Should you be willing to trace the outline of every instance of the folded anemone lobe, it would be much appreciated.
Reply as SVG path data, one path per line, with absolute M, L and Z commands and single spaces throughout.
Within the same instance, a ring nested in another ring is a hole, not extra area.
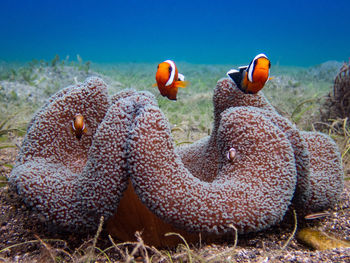
M 268 101 L 261 91 L 255 94 L 247 94 L 238 89 L 235 83 L 229 78 L 223 78 L 218 81 L 216 87 L 214 91 L 213 99 L 214 109 L 215 107 L 214 114 L 217 115 L 223 111 L 228 108 L 228 104 L 230 107 L 245 106 L 251 106 L 268 110 L 275 111 L 272 105 Z
M 129 138 L 128 164 L 131 181 L 121 200 L 116 213 L 107 223 L 107 228 L 109 232 L 124 240 L 133 239 L 135 230 L 142 230 L 142 237 L 149 244 L 160 246 L 175 245 L 180 241 L 176 238 L 165 238 L 164 234 L 168 232 L 179 232 L 189 241 L 198 241 L 198 232 L 202 232 L 202 238 L 208 241 L 218 240 L 224 234 L 230 234 L 233 230 L 230 225 L 234 225 L 241 233 L 260 230 L 276 223 L 281 220 L 293 196 L 296 178 L 296 174 L 292 149 L 286 137 L 276 126 L 263 116 L 257 115 L 249 109 L 241 108 L 231 109 L 223 113 L 223 120 L 217 135 L 219 142 L 218 158 L 216 163 L 220 165 L 216 178 L 210 183 L 200 179 L 187 170 L 179 156 L 177 155 L 171 135 L 168 122 L 157 106 L 149 104 L 135 106 L 135 117 Z M 227 152 L 232 148 L 237 149 L 236 156 L 233 161 L 227 159 Z M 267 125 L 255 125 L 262 122 Z M 260 139 L 256 139 L 257 134 Z
M 317 211 L 328 208 L 337 200 L 341 192 L 343 183 L 342 175 L 342 166 L 339 157 L 339 152 L 336 146 L 330 137 L 325 135 L 317 134 L 306 136 L 307 133 L 299 131 L 290 121 L 278 114 L 276 110 L 271 106 L 261 92 L 251 95 L 242 93 L 230 79 L 221 79 L 218 83 L 214 93 L 214 103 L 215 123 L 220 123 L 220 112 L 231 107 L 244 106 L 251 106 L 255 107 L 255 111 L 260 113 L 267 117 L 285 133 L 293 148 L 297 173 L 297 184 L 294 196 L 293 201 L 299 213 L 304 213 L 308 211 Z M 323 161 L 322 163 L 316 161 L 318 156 L 318 151 L 322 151 Z M 327 197 L 322 202 L 320 196 Z M 328 186 L 324 181 L 331 180 Z M 213 133 L 215 133 L 216 124 L 214 124 L 214 129 Z M 317 141 L 316 146 L 311 144 Z M 321 173 L 324 177 L 321 180 Z M 319 205 L 320 201 L 323 205 Z M 321 141 L 325 142 L 322 145 Z
M 203 138 L 191 144 L 186 145 L 178 147 L 175 150 L 177 154 L 181 157 L 181 161 L 191 174 L 201 180 L 208 182 L 212 182 L 217 177 L 218 169 L 218 164 L 219 154 L 216 148 L 216 140 L 212 140 L 213 132 L 212 135 Z
M 134 91 L 128 91 L 126 92 L 121 92 L 112 99 L 113 103 L 109 108 L 94 137 L 94 141 L 89 153 L 89 160 L 81 176 L 83 186 L 85 186 L 80 193 L 81 198 L 86 201 L 83 204 L 83 210 L 89 214 L 94 213 L 94 218 L 99 219 L 102 215 L 107 219 L 111 217 L 116 211 L 123 194 L 127 188 L 129 175 L 128 166 L 129 151 L 128 150 L 128 143 L 129 133 L 133 126 L 133 120 L 139 107 L 146 105 L 156 105 L 154 98 L 150 93 L 146 92 L 141 94 Z M 89 180 L 86 181 L 87 176 Z
M 217 85 L 214 91 L 214 124 L 213 135 L 220 120 L 220 112 L 231 107 L 244 106 L 251 106 L 255 107 L 255 111 L 259 112 L 269 119 L 285 133 L 291 144 L 294 152 L 296 168 L 298 176 L 296 188 L 293 201 L 299 213 L 303 213 L 313 211 L 318 211 L 329 208 L 338 199 L 343 187 L 343 171 L 338 148 L 329 136 L 319 133 L 307 133 L 299 131 L 291 122 L 277 113 L 277 112 L 260 92 L 252 95 L 246 94 L 240 91 L 230 79 L 225 78 L 218 81 Z M 322 154 L 317 153 L 322 151 Z M 319 161 L 322 157 L 322 162 Z
M 179 239 L 176 237 L 165 237 L 165 233 L 174 232 L 179 233 L 186 238 L 186 240 L 194 242 L 198 240 L 198 234 L 192 234 L 177 228 L 158 217 L 149 209 L 145 205 L 136 194 L 130 179 L 129 179 L 127 189 L 124 191 L 115 214 L 109 218 L 106 225 L 108 232 L 122 240 L 135 240 L 135 231 L 141 231 L 143 240 L 148 244 L 159 246 L 172 246 L 179 243 Z M 117 115 L 121 118 L 124 116 L 129 115 L 126 110 L 133 116 L 133 120 L 139 112 L 146 106 L 152 106 L 157 107 L 157 103 L 152 95 L 146 92 L 136 92 L 131 90 L 127 90 L 112 97 L 112 101 L 117 101 L 120 103 Z M 128 160 L 132 154 L 126 152 L 125 157 Z M 128 130 L 131 131 L 134 127 L 134 123 L 131 127 L 128 123 Z M 129 141 L 125 139 L 125 147 L 129 147 Z M 206 236 L 206 240 L 215 239 L 215 237 Z M 129 175 L 133 175 L 131 171 Z M 146 141 L 145 143 L 151 143 Z M 144 154 L 147 155 L 146 151 Z
M 202 180 L 210 182 L 216 178 L 217 174 L 218 161 L 219 155 L 217 151 L 217 130 L 220 124 L 221 117 L 221 113 L 230 107 L 247 106 L 252 106 L 274 111 L 273 108 L 261 92 L 257 94 L 246 94 L 237 88 L 236 84 L 230 78 L 224 78 L 219 80 L 215 89 L 213 97 L 214 113 L 214 122 L 212 134 L 209 136 L 197 141 L 190 145 L 182 146 L 176 149 L 187 169 L 195 176 Z
M 102 120 L 108 108 L 109 103 L 106 91 L 106 86 L 102 80 L 97 78 L 91 78 L 82 83 L 68 87 L 60 91 L 49 99 L 48 103 L 41 108 L 33 118 L 30 124 L 24 141 L 17 159 L 17 163 L 23 163 L 34 158 L 44 158 L 54 162 L 59 162 L 76 172 L 80 172 L 83 166 L 78 164 L 87 160 L 87 152 L 92 143 L 92 139 L 98 125 Z M 89 131 L 87 135 L 82 137 L 81 141 L 77 140 L 71 130 L 73 119 L 76 114 L 82 114 L 88 126 Z
M 310 187 L 304 203 L 304 212 L 315 211 L 321 211 L 330 207 L 336 203 L 339 198 L 344 186 L 343 184 L 344 180 L 344 174 L 341 162 L 341 157 L 337 146 L 331 138 L 323 133 L 315 132 L 300 132 L 307 143 L 308 149 L 310 153 L 310 161 L 311 165 L 310 178 Z
M 303 209 L 302 208 L 309 193 L 311 185 L 310 178 L 311 167 L 310 160 L 310 153 L 307 146 L 307 143 L 299 130 L 288 120 L 280 115 L 275 111 L 266 110 L 258 108 L 252 108 L 252 109 L 270 119 L 270 121 L 276 125 L 285 134 L 292 146 L 295 160 L 295 164 L 297 173 L 297 183 L 293 201 L 293 203 L 297 205 L 297 208 Z
M 298 177 L 298 182 L 296 190 L 298 194 L 295 198 L 296 202 L 303 203 L 309 184 L 308 175 L 310 171 L 309 154 L 306 144 L 298 129 L 289 121 L 277 113 L 261 92 L 254 94 L 246 94 L 237 88 L 235 83 L 231 79 L 225 78 L 218 81 L 217 85 L 214 91 L 213 101 L 214 107 L 214 127 L 211 135 L 198 141 L 193 144 L 179 147 L 177 151 L 186 167 L 195 176 L 203 180 L 211 182 L 217 177 L 219 156 L 218 149 L 219 138 L 217 138 L 218 130 L 220 125 L 222 112 L 232 107 L 237 107 L 241 106 L 248 107 L 252 110 L 263 115 L 278 127 L 281 131 L 285 133 L 290 142 L 293 149 Z
M 157 107 L 147 106 L 140 110 L 135 119 L 135 124 L 130 136 L 130 155 L 128 159 L 132 183 L 139 198 L 151 211 L 165 221 L 177 227 L 190 231 L 220 234 L 231 232 L 230 224 L 234 225 L 240 233 L 260 230 L 279 222 L 282 218 L 292 198 L 296 180 L 296 174 L 294 166 L 294 159 L 289 142 L 283 133 L 265 117 L 250 111 L 233 108 L 223 114 L 219 134 L 220 139 L 224 141 L 219 148 L 221 163 L 218 179 L 210 183 L 201 180 L 192 175 L 184 165 L 176 152 L 167 120 Z M 237 151 L 237 162 L 224 162 L 227 152 L 233 146 Z
M 97 78 L 91 78 L 82 83 L 65 89 L 54 96 L 34 117 L 24 141 L 16 164 L 10 176 L 10 182 L 18 191 L 28 205 L 32 207 L 50 223 L 73 230 L 80 230 L 84 227 L 96 229 L 100 216 L 108 217 L 114 213 L 122 193 L 127 185 L 123 133 L 126 137 L 129 120 L 125 119 L 119 119 L 114 117 L 119 110 L 119 105 L 114 105 L 110 107 L 106 87 L 102 80 Z M 84 116 L 89 131 L 78 140 L 71 131 L 72 118 L 78 113 Z M 118 134 L 118 136 L 111 136 L 111 134 Z
M 55 224 L 73 225 L 81 219 L 81 201 L 77 194 L 77 189 L 79 184 L 77 174 L 82 172 L 88 157 L 87 153 L 92 143 L 92 138 L 99 124 L 102 120 L 108 108 L 108 99 L 105 85 L 100 79 L 92 78 L 83 83 L 63 89 L 49 99 L 48 103 L 43 106 L 32 119 L 15 165 L 10 177 L 10 184 L 15 186 L 26 203 L 35 208 L 49 221 Z M 84 115 L 86 122 L 89 127 L 89 132 L 78 141 L 71 131 L 72 120 L 77 113 Z

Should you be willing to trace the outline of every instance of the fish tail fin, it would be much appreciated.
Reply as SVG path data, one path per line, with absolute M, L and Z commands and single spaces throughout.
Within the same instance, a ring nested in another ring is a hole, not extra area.
M 184 88 L 189 85 L 189 82 L 187 81 L 176 81 L 175 84 L 176 87 Z

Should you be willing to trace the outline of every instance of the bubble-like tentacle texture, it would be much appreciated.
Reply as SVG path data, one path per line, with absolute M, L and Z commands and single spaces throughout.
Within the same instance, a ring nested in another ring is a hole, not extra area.
M 217 131 L 220 124 L 221 117 L 221 113 L 230 107 L 247 106 L 252 106 L 274 111 L 273 108 L 261 92 L 257 94 L 246 94 L 239 90 L 231 79 L 225 78 L 218 81 L 217 85 L 214 91 L 213 101 L 214 107 L 214 122 L 212 134 L 190 145 L 182 146 L 176 149 L 187 169 L 195 176 L 202 180 L 210 182 L 216 178 L 218 170 L 218 160 L 219 156 L 217 150 Z
M 108 217 L 113 214 L 117 207 L 120 198 L 127 185 L 127 176 L 125 154 L 125 143 L 132 117 L 127 104 L 121 104 L 117 100 L 110 108 L 105 84 L 99 78 L 90 78 L 82 84 L 70 87 L 56 94 L 34 117 L 25 139 L 15 167 L 11 173 L 10 182 L 15 187 L 28 205 L 34 208 L 50 222 L 56 225 L 65 226 L 69 229 L 77 229 L 82 227 L 93 228 L 97 227 L 100 216 Z M 83 114 L 89 131 L 79 140 L 71 133 L 70 127 L 73 116 L 78 113 Z
M 128 181 L 127 160 L 127 143 L 128 135 L 134 116 L 134 104 L 132 99 L 121 99 L 115 101 L 109 108 L 94 137 L 93 143 L 89 151 L 88 161 L 84 169 L 79 177 L 79 195 L 82 200 L 82 208 L 84 216 L 88 216 L 91 222 L 90 228 L 97 227 L 99 218 L 103 215 L 107 219 L 115 213 L 123 193 L 126 189 Z
M 261 91 L 256 94 L 246 94 L 237 88 L 234 82 L 230 78 L 225 78 L 218 81 L 217 85 L 214 91 L 213 101 L 214 107 L 214 124 L 213 131 L 211 135 L 196 142 L 190 145 L 180 147 L 176 150 L 180 155 L 185 165 L 191 172 L 195 176 L 203 180 L 212 181 L 217 177 L 219 168 L 217 144 L 218 144 L 217 132 L 221 121 L 221 113 L 229 108 L 242 106 L 249 107 L 253 110 L 262 114 L 268 118 L 284 132 L 290 141 L 294 152 L 296 167 L 298 175 L 298 180 L 294 202 L 298 204 L 303 204 L 309 191 L 310 185 L 310 181 L 309 177 L 310 169 L 309 153 L 304 139 L 300 134 L 299 130 L 289 121 L 278 114 L 273 107 L 267 100 Z
M 311 187 L 304 204 L 304 212 L 314 211 L 320 211 L 328 208 L 335 204 L 339 198 L 344 186 L 343 187 L 344 176 L 340 154 L 337 146 L 333 140 L 327 135 L 317 132 L 301 132 L 301 134 L 305 139 L 310 155 L 311 170 L 310 177 Z
M 161 111 L 157 107 L 148 106 L 139 109 L 135 120 L 135 124 L 130 136 L 130 156 L 128 160 L 130 167 L 131 178 L 137 194 L 145 205 L 159 217 L 176 226 L 191 231 L 201 231 L 218 234 L 231 231 L 229 224 L 235 225 L 240 232 L 257 231 L 270 226 L 280 221 L 283 217 L 291 201 L 295 189 L 296 177 L 294 158 L 290 144 L 283 132 L 266 118 L 262 115 L 246 109 L 238 108 L 232 108 L 222 114 L 222 118 L 217 135 L 221 143 L 218 148 L 220 167 L 218 179 L 211 182 L 205 182 L 192 175 L 184 165 L 180 157 L 176 152 L 167 120 Z M 233 162 L 226 161 L 226 153 L 232 146 L 237 150 L 237 161 Z
M 47 158 L 49 156 L 51 161 L 63 163 L 67 161 L 66 166 L 71 167 L 79 167 L 74 163 L 82 160 L 86 160 L 88 150 L 91 145 L 93 135 L 96 131 L 98 125 L 102 120 L 109 106 L 109 102 L 105 83 L 100 78 L 89 78 L 83 83 L 78 84 L 75 86 L 70 86 L 60 91 L 51 97 L 47 103 L 39 110 L 32 120 L 17 159 L 17 163 L 22 163 L 28 160 L 39 157 Z M 87 136 L 83 136 L 79 142 L 70 131 L 72 119 L 77 114 L 83 114 L 89 130 Z
M 46 103 L 35 113 L 33 117 L 28 124 L 27 128 L 27 132 L 31 127 L 32 125 L 40 115 L 44 112 L 48 105 L 57 99 L 58 99 L 62 97 L 73 90 L 83 85 L 99 86 L 104 87 L 106 86 L 102 79 L 92 77 L 92 78 L 87 79 L 84 83 L 78 83 L 75 85 L 71 85 L 60 90 L 47 99 Z
M 342 190 L 343 184 L 343 175 L 341 163 L 338 158 L 339 152 L 331 138 L 326 135 L 322 134 L 311 136 L 306 136 L 305 133 L 300 131 L 288 120 L 279 115 L 260 92 L 256 94 L 252 95 L 243 94 L 230 79 L 221 79 L 218 83 L 214 93 L 214 111 L 215 117 L 214 132 L 219 120 L 219 112 L 229 107 L 246 106 L 252 106 L 257 107 L 256 111 L 260 112 L 267 117 L 284 132 L 290 141 L 294 151 L 296 167 L 298 175 L 297 185 L 293 201 L 298 211 L 303 213 L 308 210 L 315 211 L 328 208 L 337 200 Z M 316 161 L 311 159 L 318 156 L 317 151 L 322 149 L 321 145 L 317 147 L 311 146 L 317 136 L 317 141 L 324 141 L 328 156 L 325 155 L 323 165 Z M 319 201 L 323 198 L 317 198 L 319 192 L 319 196 L 328 196 L 329 200 Z M 328 185 L 324 182 L 329 180 L 333 182 Z M 323 177 L 321 180 L 321 173 Z
M 294 154 L 297 173 L 297 184 L 294 196 L 293 203 L 299 208 L 303 209 L 304 204 L 306 201 L 311 190 L 310 174 L 311 170 L 310 157 L 310 153 L 307 146 L 307 143 L 299 130 L 288 120 L 280 115 L 275 111 L 264 110 L 255 108 L 255 111 L 259 112 L 269 119 L 276 125 L 280 128 L 281 131 L 285 133 L 290 142 L 293 149 Z

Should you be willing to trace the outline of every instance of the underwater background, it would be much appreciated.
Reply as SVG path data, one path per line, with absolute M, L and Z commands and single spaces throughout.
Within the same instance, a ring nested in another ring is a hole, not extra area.
M 30 61 L 34 59 L 51 59 L 57 54 L 62 58 L 69 56 L 74 60 L 78 53 L 82 58 L 96 63 L 105 62 L 109 63 L 120 62 L 142 62 L 157 63 L 170 58 L 176 61 L 205 64 L 230 64 L 234 65 L 247 64 L 257 54 L 262 52 L 266 53 L 274 65 L 313 66 L 330 60 L 347 61 L 350 55 L 350 29 L 349 25 L 350 1 L 346 0 L 329 1 L 325 0 L 311 1 L 296 0 L 276 1 L 239 1 L 219 0 L 215 1 L 201 0 L 178 0 L 174 1 L 158 0 L 145 1 L 131 0 L 127 1 L 97 0 L 74 1 L 34 0 L 0 0 L 0 61 Z
M 217 83 L 232 68 L 247 64 L 258 54 L 264 52 L 269 58 L 272 65 L 270 73 L 271 78 L 261 91 L 277 112 L 303 131 L 320 131 L 332 137 L 338 145 L 344 167 L 346 191 L 330 217 L 318 220 L 313 224 L 349 243 L 350 231 L 349 223 L 350 161 L 350 45 L 350 0 L 282 0 L 278 1 L 180 0 L 175 1 L 159 0 L 99 0 L 0 0 L 0 211 L 0 260 L 32 262 L 62 262 L 69 256 L 76 262 L 89 261 L 90 243 L 80 239 L 72 242 L 71 236 L 59 237 L 72 255 L 57 257 L 44 242 L 56 240 L 45 229 L 39 239 L 32 227 L 37 222 L 28 220 L 27 212 L 14 209 L 18 204 L 8 203 L 7 181 L 32 118 L 51 96 L 70 85 L 77 85 L 92 76 L 100 77 L 107 85 L 109 95 L 114 95 L 124 89 L 146 90 L 154 95 L 160 108 L 168 119 L 175 145 L 179 146 L 193 143 L 211 134 L 213 127 L 213 92 Z M 316 254 L 324 252 L 309 250 L 294 239 L 295 230 L 303 226 L 295 221 L 295 225 L 283 226 L 253 237 L 239 238 L 239 243 L 204 247 L 176 251 L 165 251 L 171 262 L 187 262 L 187 258 L 207 257 L 200 262 L 212 262 L 215 257 L 220 258 L 226 255 L 227 262 L 236 261 L 262 262 L 278 256 L 305 262 L 308 253 Z M 188 87 L 179 90 L 176 102 L 161 96 L 154 84 L 157 65 L 167 59 L 174 60 L 179 70 L 190 83 Z M 329 261 L 334 256 L 349 257 L 350 249 L 337 251 L 329 250 L 321 254 Z M 107 239 L 99 247 L 111 247 Z M 119 256 L 112 252 L 111 259 L 120 260 Z M 62 251 L 61 241 L 54 246 Z M 348 115 L 338 114 L 340 110 Z M 321 263 L 327 260 L 314 260 Z
M 350 30 L 349 23 L 350 0 L 336 0 L 331 3 L 325 0 L 311 1 L 293 0 L 279 1 L 177 0 L 128 1 L 94 0 L 77 1 L 29 0 L 0 0 L 0 121 L 11 127 L 19 127 L 23 131 L 35 111 L 42 106 L 49 97 L 64 87 L 83 81 L 90 76 L 99 76 L 107 83 L 109 93 L 113 94 L 125 88 L 149 91 L 155 95 L 160 107 L 173 126 L 182 127 L 181 135 L 186 140 L 193 141 L 208 134 L 212 128 L 213 114 L 212 97 L 217 81 L 226 76 L 227 71 L 238 66 L 247 65 L 258 53 L 266 53 L 272 65 L 270 74 L 273 78 L 265 85 L 263 92 L 279 112 L 304 129 L 312 129 L 314 124 L 319 118 L 318 114 L 339 70 L 350 58 Z M 174 60 L 179 70 L 191 84 L 187 88 L 179 90 L 176 103 L 161 96 L 157 88 L 153 87 L 157 65 L 168 58 Z

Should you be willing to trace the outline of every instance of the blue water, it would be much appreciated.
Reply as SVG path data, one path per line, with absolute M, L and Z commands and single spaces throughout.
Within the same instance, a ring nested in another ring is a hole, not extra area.
M 146 0 L 140 1 L 132 0 L 116 1 L 90 0 L 0 0 L 0 60 L 11 61 L 28 61 L 34 59 L 52 59 L 57 53 L 62 59 L 68 55 L 73 60 L 78 53 L 84 60 L 96 62 L 158 62 L 169 58 L 179 61 L 207 64 L 247 64 L 257 53 L 266 52 L 273 64 L 303 66 L 310 66 L 330 60 L 348 61 L 350 54 L 350 0 L 315 0 L 243 1 L 215 0 L 178 0 L 174 1 L 160 0 Z

